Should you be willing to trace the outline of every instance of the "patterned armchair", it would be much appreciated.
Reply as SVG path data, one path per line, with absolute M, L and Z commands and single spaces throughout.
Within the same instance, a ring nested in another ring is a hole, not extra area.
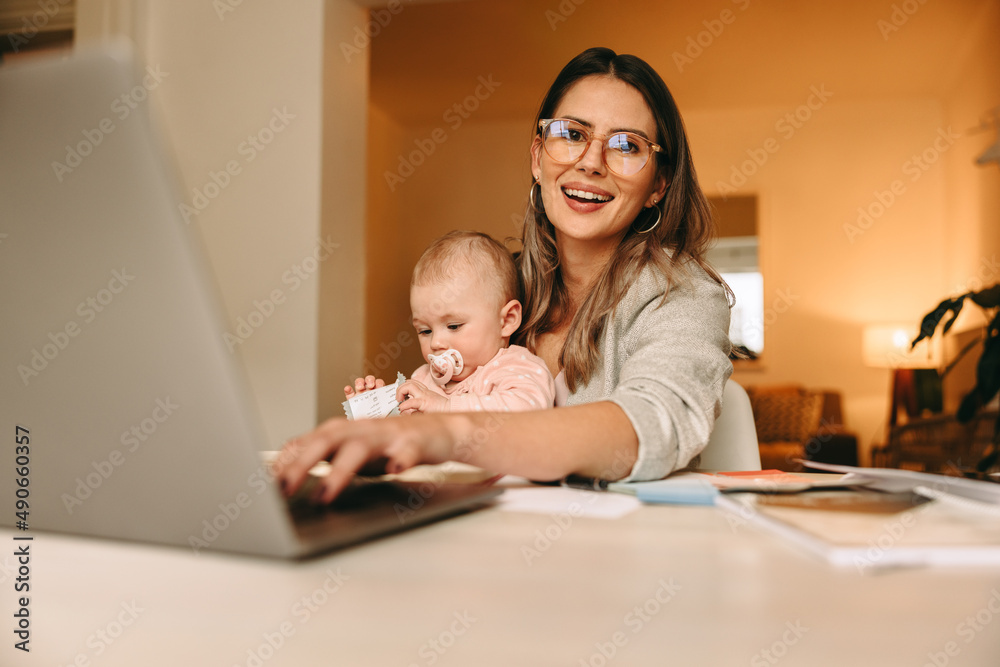
M 858 452 L 857 437 L 844 428 L 840 393 L 835 391 L 807 389 L 798 385 L 769 387 L 746 387 L 754 414 L 760 452 L 762 468 L 790 471 L 800 471 L 804 468 L 794 459 L 805 459 L 847 465 L 858 465 Z

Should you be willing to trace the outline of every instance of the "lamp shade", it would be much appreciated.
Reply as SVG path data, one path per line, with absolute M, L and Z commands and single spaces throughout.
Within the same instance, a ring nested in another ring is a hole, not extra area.
M 941 362 L 940 345 L 937 337 L 921 341 L 914 350 L 910 351 L 910 343 L 917 336 L 919 325 L 910 323 L 897 323 L 895 324 L 872 324 L 864 327 L 862 351 L 864 364 L 871 367 L 900 369 L 901 368 L 938 368 Z

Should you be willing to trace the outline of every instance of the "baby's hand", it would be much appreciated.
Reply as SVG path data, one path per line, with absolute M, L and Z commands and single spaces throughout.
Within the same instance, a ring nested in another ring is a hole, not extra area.
M 431 412 L 442 412 L 447 411 L 449 402 L 447 398 L 428 389 L 424 384 L 411 379 L 403 383 L 397 390 L 396 398 L 399 403 L 399 410 L 401 414 L 409 414 Z
M 380 388 L 385 386 L 385 382 L 381 379 L 377 379 L 373 376 L 369 375 L 364 378 L 358 378 L 355 380 L 354 387 L 349 386 L 345 386 L 344 390 L 346 398 L 350 399 L 356 395 L 373 389 Z

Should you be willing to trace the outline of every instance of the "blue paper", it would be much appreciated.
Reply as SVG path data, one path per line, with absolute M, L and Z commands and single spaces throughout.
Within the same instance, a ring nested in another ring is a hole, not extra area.
M 645 503 L 656 503 L 690 505 L 714 505 L 719 492 L 712 484 L 705 480 L 693 479 L 667 479 L 658 481 L 634 483 L 636 496 Z

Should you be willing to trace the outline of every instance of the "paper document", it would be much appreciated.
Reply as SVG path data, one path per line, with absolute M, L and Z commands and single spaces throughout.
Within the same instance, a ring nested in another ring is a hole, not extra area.
M 939 493 L 947 494 L 981 502 L 1000 505 L 1000 483 L 898 469 L 876 468 L 861 468 L 850 466 L 827 464 L 804 460 L 800 460 L 803 465 L 819 470 L 847 474 L 842 480 L 844 484 L 855 485 L 862 485 L 870 489 L 891 492 L 913 491 L 918 487 L 926 487 Z
M 381 388 L 365 391 L 343 402 L 343 407 L 348 419 L 368 419 L 399 415 L 398 408 L 399 403 L 396 399 L 396 391 L 399 385 L 405 381 L 405 377 L 401 373 L 397 373 L 397 381 L 391 385 L 387 385 Z
M 499 509 L 507 511 L 545 514 L 555 516 L 564 516 L 609 519 L 617 519 L 637 509 L 642 505 L 637 499 L 619 495 L 561 487 L 539 486 L 523 488 L 508 488 L 498 500 Z
M 813 489 L 844 487 L 844 475 L 816 475 L 811 477 L 775 470 L 722 473 L 713 474 L 690 471 L 679 471 L 662 480 L 643 482 L 613 482 L 606 485 L 609 491 L 634 495 L 644 502 L 657 503 L 698 505 L 712 505 L 719 493 L 751 492 L 773 494 L 796 493 Z
M 757 525 L 772 531 L 837 566 L 853 568 L 860 573 L 891 567 L 937 565 L 978 565 L 1000 566 L 1000 518 L 938 501 L 926 501 L 909 493 L 890 494 L 861 491 L 822 491 L 796 496 L 762 496 L 754 494 L 721 495 L 715 504 L 730 513 L 729 521 L 735 530 L 744 525 Z

